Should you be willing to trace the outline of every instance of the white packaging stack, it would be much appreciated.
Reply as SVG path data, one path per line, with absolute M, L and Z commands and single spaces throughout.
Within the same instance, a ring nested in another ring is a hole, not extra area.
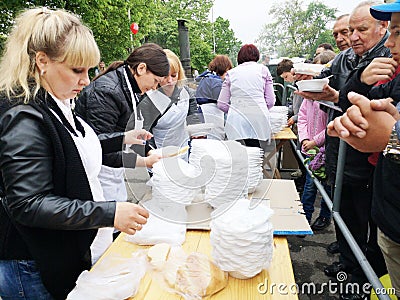
M 152 186 L 152 201 L 158 201 L 160 206 L 176 203 L 186 205 L 191 203 L 197 190 L 194 182 L 198 171 L 192 166 L 179 157 L 171 157 L 169 158 L 165 158 L 154 164 L 152 169 L 153 175 L 148 184 Z
M 248 193 L 252 193 L 259 184 L 263 178 L 262 168 L 263 160 L 264 153 L 262 149 L 257 147 L 245 147 L 248 155 Z
M 272 213 L 271 209 L 263 205 L 258 205 L 254 207 L 250 207 L 250 201 L 246 199 L 242 199 L 235 202 L 233 206 L 223 211 L 223 207 L 214 212 L 214 215 L 210 225 L 211 228 L 210 239 L 212 247 L 212 256 L 216 264 L 221 270 L 226 271 L 233 277 L 241 279 L 245 279 L 254 277 L 264 269 L 268 268 L 272 260 L 273 250 L 273 230 L 272 225 L 269 220 Z
M 288 107 L 284 106 L 275 106 L 270 109 L 270 120 L 271 130 L 273 135 L 277 133 L 287 126 L 288 114 Z
M 233 141 L 223 141 L 203 139 L 192 140 L 192 147 L 189 161 L 192 166 L 202 171 L 199 177 L 199 184 L 205 188 L 205 201 L 215 208 L 220 206 L 226 203 L 230 203 L 247 195 L 248 157 L 246 150 L 240 143 Z

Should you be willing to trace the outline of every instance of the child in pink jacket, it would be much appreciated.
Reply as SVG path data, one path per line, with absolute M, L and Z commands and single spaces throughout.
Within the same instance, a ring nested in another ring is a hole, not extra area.
M 316 146 L 319 148 L 323 147 L 325 140 L 325 132 L 327 121 L 327 114 L 321 110 L 318 101 L 315 101 L 304 99 L 300 107 L 298 115 L 298 134 L 302 152 L 307 155 L 307 151 L 311 150 Z M 306 176 L 306 180 L 301 200 L 303 204 L 303 208 L 308 222 L 311 223 L 312 215 L 314 211 L 314 203 L 316 198 L 317 190 L 312 177 L 307 172 Z M 314 230 L 321 230 L 329 226 L 331 219 L 331 212 L 323 200 L 322 199 L 320 214 L 311 227 Z M 324 186 L 329 196 L 330 192 L 324 184 Z

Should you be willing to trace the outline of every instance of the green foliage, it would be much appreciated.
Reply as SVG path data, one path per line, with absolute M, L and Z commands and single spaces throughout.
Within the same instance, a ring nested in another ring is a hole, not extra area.
M 275 22 L 265 25 L 263 30 L 258 39 L 258 43 L 261 44 L 262 48 L 271 53 L 278 53 L 278 56 L 286 56 L 290 57 L 306 55 L 311 57 L 314 52 L 316 47 L 319 43 L 326 42 L 332 43 L 332 39 L 324 40 L 321 38 L 326 36 L 327 29 L 326 24 L 334 19 L 336 11 L 335 9 L 330 8 L 318 1 L 312 1 L 304 11 L 302 0 L 286 0 L 284 3 L 280 2 L 273 5 L 269 12 Z
M 146 41 L 154 42 L 179 54 L 178 26 L 177 19 L 182 19 L 187 20 L 186 26 L 189 28 L 189 37 L 192 67 L 201 71 L 205 69 L 214 56 L 214 44 L 213 31 L 215 38 L 215 54 L 224 54 L 229 55 L 237 52 L 240 46 L 240 42 L 235 38 L 233 30 L 230 27 L 229 21 L 219 17 L 212 23 L 209 19 L 209 14 L 214 0 L 199 0 L 195 1 L 189 0 L 171 0 L 160 2 L 155 17 L 154 30 L 147 35 Z
M 215 53 L 228 55 L 235 57 L 240 45 L 230 26 L 229 21 L 219 17 L 213 24 L 209 19 L 210 11 L 214 0 L 96 0 L 8 0 L 0 2 L 0 51 L 4 46 L 4 41 L 12 25 L 13 20 L 20 11 L 26 8 L 45 6 L 52 8 L 62 8 L 80 15 L 82 19 L 92 30 L 101 52 L 102 58 L 107 64 L 115 60 L 124 60 L 132 49 L 146 42 L 155 42 L 164 48 L 168 48 L 179 55 L 178 25 L 176 19 L 186 19 L 189 30 L 191 61 L 193 67 L 202 71 L 214 57 L 213 46 L 214 39 L 212 33 L 214 24 L 215 48 Z M 135 35 L 131 34 L 129 26 L 133 22 L 139 23 L 139 32 Z

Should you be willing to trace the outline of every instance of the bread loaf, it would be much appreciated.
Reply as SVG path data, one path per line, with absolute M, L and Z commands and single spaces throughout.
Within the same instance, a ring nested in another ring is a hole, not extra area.
M 151 265 L 156 269 L 161 270 L 168 258 L 169 253 L 171 248 L 169 244 L 164 243 L 160 243 L 155 245 L 150 248 L 149 249 L 147 255 L 149 259 Z
M 204 297 L 214 294 L 222 289 L 227 285 L 228 275 L 213 264 L 205 254 L 194 252 L 189 255 L 182 261 L 182 252 L 171 251 L 171 246 L 165 243 L 161 243 L 149 248 L 147 255 L 152 266 L 157 273 L 162 274 L 164 280 L 169 289 L 175 290 L 181 294 Z
M 187 258 L 185 264 L 178 268 L 176 276 L 175 288 L 184 294 L 195 295 L 202 296 L 202 297 L 211 295 L 219 291 L 225 287 L 227 283 L 227 274 L 215 266 L 206 256 L 199 253 L 192 253 Z

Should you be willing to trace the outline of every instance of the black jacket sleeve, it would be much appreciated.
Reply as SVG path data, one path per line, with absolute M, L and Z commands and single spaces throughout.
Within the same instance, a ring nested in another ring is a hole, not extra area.
M 381 99 L 390 97 L 392 98 L 394 103 L 392 104 L 397 105 L 400 101 L 400 75 L 397 75 L 393 80 L 381 85 L 375 86 L 371 89 L 370 94 L 369 92 L 370 99 Z
M 124 96 L 121 91 L 117 91 L 115 84 L 111 82 L 103 83 L 94 82 L 84 90 L 77 101 L 75 110 L 93 129 L 99 137 L 103 150 L 103 165 L 111 167 L 120 167 L 135 168 L 136 164 L 137 154 L 133 152 L 128 153 L 122 152 L 122 140 L 119 140 L 124 133 L 117 128 L 121 110 L 125 109 L 120 98 Z M 107 137 L 112 137 L 113 139 L 107 141 Z
M 352 105 L 348 99 L 347 94 L 351 91 L 358 93 L 365 96 L 370 99 L 381 99 L 390 97 L 393 98 L 395 106 L 400 100 L 400 76 L 397 76 L 392 80 L 386 83 L 374 86 L 365 84 L 360 80 L 362 72 L 364 71 L 365 67 L 358 70 L 353 74 L 339 94 L 339 106 L 345 111 Z
M 339 100 L 338 104 L 339 106 L 343 111 L 344 112 L 352 105 L 347 96 L 349 92 L 353 91 L 357 93 L 368 97 L 368 92 L 372 89 L 373 85 L 368 85 L 362 82 L 361 82 L 360 78 L 362 73 L 366 67 L 366 66 L 352 72 L 348 80 L 342 89 L 340 89 L 339 94 Z
M 53 175 L 52 168 L 55 157 L 49 136 L 44 129 L 41 114 L 31 107 L 25 106 L 17 106 L 6 112 L 2 118 L 0 128 L 0 166 L 3 182 L 5 195 L 4 202 L 11 216 L 16 222 L 27 226 L 51 229 L 71 230 L 94 229 L 107 226 L 113 226 L 116 206 L 115 202 L 95 202 L 91 200 L 71 199 L 53 194 Z

